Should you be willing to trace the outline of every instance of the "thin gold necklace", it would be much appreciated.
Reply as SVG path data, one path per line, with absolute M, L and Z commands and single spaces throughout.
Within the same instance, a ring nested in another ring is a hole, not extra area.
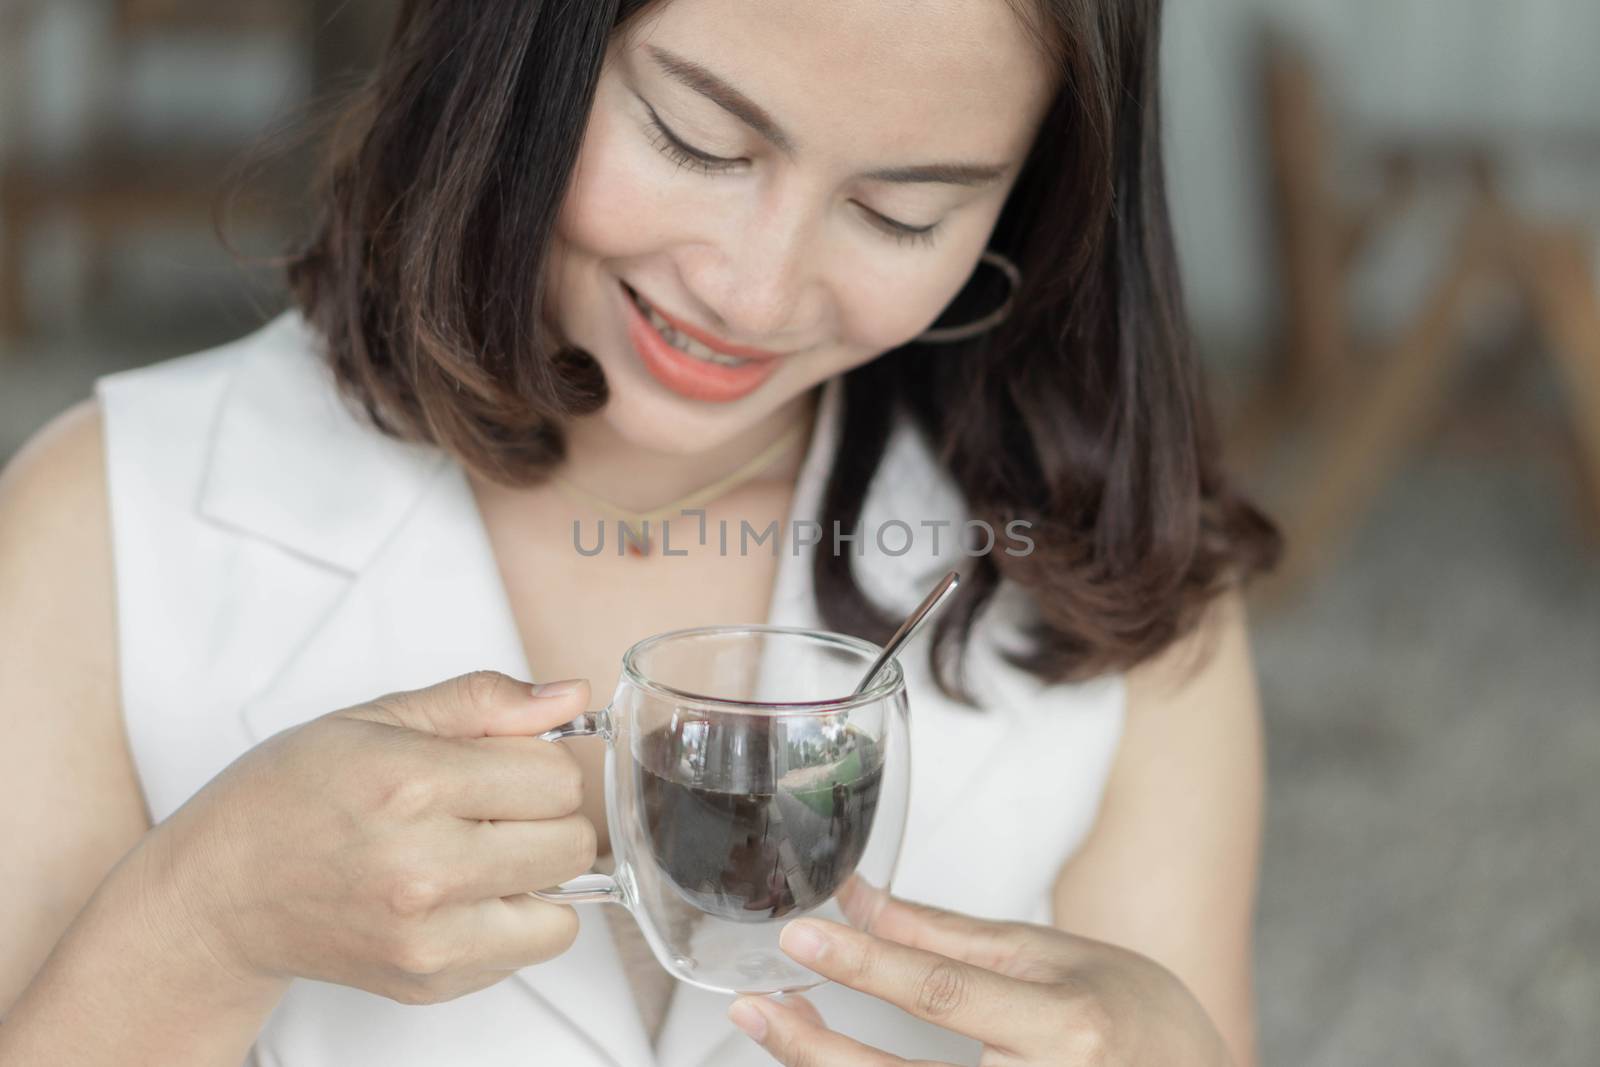
M 677 515 L 681 510 L 705 504 L 720 497 L 756 475 L 798 440 L 807 427 L 801 421 L 764 449 L 727 476 L 669 503 L 647 511 L 635 511 L 625 508 L 583 489 L 559 472 L 553 473 L 552 478 L 558 488 L 571 498 L 598 510 L 619 522 L 628 524 L 630 531 L 638 538 L 628 537 L 628 551 L 637 556 L 645 556 L 653 550 L 653 542 L 647 523 Z M 623 538 L 619 527 L 618 538 Z

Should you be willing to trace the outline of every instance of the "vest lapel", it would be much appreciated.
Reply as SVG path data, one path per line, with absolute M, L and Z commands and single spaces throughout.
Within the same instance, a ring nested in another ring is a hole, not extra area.
M 246 346 L 221 402 L 198 505 L 201 515 L 218 524 L 267 541 L 307 561 L 351 575 L 360 572 L 394 531 L 445 458 L 436 448 L 396 441 L 359 423 L 337 391 L 331 371 L 320 354 L 320 340 L 298 315 L 287 312 L 241 343 Z

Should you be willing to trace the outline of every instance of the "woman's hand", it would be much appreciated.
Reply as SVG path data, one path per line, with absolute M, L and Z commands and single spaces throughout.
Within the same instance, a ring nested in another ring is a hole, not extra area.
M 1231 1063 L 1224 1042 L 1199 1004 L 1176 977 L 1150 959 L 1120 948 L 1031 924 L 990 922 L 890 898 L 874 924 L 875 937 L 836 923 L 807 918 L 789 923 L 779 939 L 785 952 L 818 974 L 884 1000 L 934 1024 L 984 1043 L 982 1064 L 1021 1067 L 1079 1067 L 1107 1065 L 1150 1067 L 1222 1067 Z M 791 1067 L 882 1067 L 907 1061 L 828 1030 L 816 1009 L 802 998 L 743 997 L 733 1004 L 729 1017 L 780 1062 Z
M 523 966 L 548 959 L 570 948 L 578 927 L 573 909 L 526 895 L 587 871 L 595 860 L 596 830 L 580 813 L 582 774 L 568 751 L 536 736 L 585 712 L 590 688 L 582 679 L 545 697 L 503 675 L 480 672 L 321 716 L 275 735 L 235 760 L 151 833 L 153 897 L 161 903 L 164 921 L 200 939 L 217 962 L 242 981 L 296 976 L 349 985 L 409 1004 L 441 1002 L 493 984 Z

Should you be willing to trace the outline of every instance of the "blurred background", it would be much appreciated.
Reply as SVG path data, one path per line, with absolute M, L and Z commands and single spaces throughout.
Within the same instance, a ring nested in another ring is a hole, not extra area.
M 1588 837 L 1600 818 L 1600 410 L 1600 2 L 1566 0 L 1187 0 L 1170 4 L 1165 45 L 1170 184 L 1190 306 L 1238 472 L 1287 528 L 1293 551 L 1281 575 L 1254 593 L 1253 625 L 1267 721 L 1271 778 L 1258 945 L 1263 1061 L 1266 1065 L 1600 1063 L 1600 866 Z M 363 75 L 380 49 L 392 1 L 0 0 L 0 460 L 107 371 L 192 351 L 242 335 L 282 306 L 282 285 L 269 265 L 240 263 L 212 230 L 217 184 L 243 152 Z M 301 221 L 311 156 L 291 148 L 226 209 L 230 235 L 243 257 L 270 255 Z

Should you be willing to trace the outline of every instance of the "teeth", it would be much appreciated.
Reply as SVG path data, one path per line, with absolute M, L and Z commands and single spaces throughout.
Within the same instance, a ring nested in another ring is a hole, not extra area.
M 701 360 L 726 366 L 737 367 L 746 365 L 750 360 L 733 357 L 713 350 L 677 330 L 637 294 L 629 290 L 633 300 L 650 323 L 671 346 L 686 354 Z

